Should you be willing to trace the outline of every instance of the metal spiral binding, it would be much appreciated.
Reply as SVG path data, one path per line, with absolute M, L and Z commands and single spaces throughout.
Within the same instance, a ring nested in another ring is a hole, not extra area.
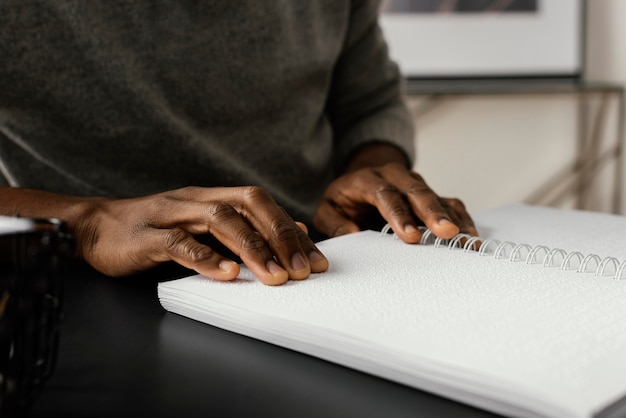
M 568 252 L 559 248 L 552 248 L 542 245 L 533 246 L 523 243 L 519 244 L 511 241 L 503 241 L 493 238 L 484 239 L 467 234 L 461 233 L 450 239 L 437 238 L 430 229 L 420 225 L 419 229 L 422 234 L 419 244 L 424 245 L 432 245 L 436 247 L 445 247 L 449 249 L 460 249 L 466 252 L 477 252 L 479 256 L 491 256 L 497 259 L 507 259 L 511 262 L 524 262 L 528 264 L 540 264 L 546 267 L 557 267 L 561 270 L 574 270 L 579 273 L 592 273 L 596 276 L 609 276 L 608 271 L 614 270 L 613 279 L 626 279 L 626 260 L 620 262 L 617 258 L 608 256 L 603 258 L 595 254 L 584 255 L 577 251 Z M 392 234 L 397 241 L 398 237 L 393 231 L 388 223 L 381 230 L 382 235 Z

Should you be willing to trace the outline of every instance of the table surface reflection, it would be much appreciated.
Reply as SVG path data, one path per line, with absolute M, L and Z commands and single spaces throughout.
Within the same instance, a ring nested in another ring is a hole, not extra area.
M 135 277 L 119 278 L 104 277 L 83 264 L 72 264 L 67 270 L 61 341 L 55 371 L 33 406 L 31 416 L 96 417 L 131 413 L 143 416 L 217 416 L 328 417 L 343 416 L 374 417 L 393 416 L 430 417 L 494 417 L 487 412 L 289 350 L 223 330 L 167 312 L 160 305 L 156 292 L 158 282 L 191 273 L 171 263 Z

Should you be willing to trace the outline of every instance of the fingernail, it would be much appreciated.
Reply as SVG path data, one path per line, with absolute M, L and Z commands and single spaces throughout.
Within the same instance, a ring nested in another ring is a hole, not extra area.
M 438 230 L 440 237 L 445 238 L 451 238 L 455 235 L 459 233 L 460 231 L 459 227 L 453 223 L 448 219 L 443 218 L 438 221 L 438 225 L 441 229 Z
M 315 251 L 309 252 L 309 259 L 311 266 L 311 270 L 314 272 L 319 272 L 324 271 L 328 269 L 328 262 L 325 257 L 324 257 L 319 253 Z
M 306 267 L 306 261 L 304 257 L 301 253 L 298 253 L 294 254 L 291 261 L 292 265 L 292 267 L 295 271 L 299 271 L 305 269 Z
M 320 254 L 314 251 L 313 251 L 309 253 L 309 259 L 311 263 L 316 263 L 324 260 L 324 257 Z
M 220 260 L 219 267 L 220 269 L 225 272 L 229 272 L 237 265 L 235 262 L 228 260 L 222 260 L 221 262 Z
M 414 226 L 410 224 L 404 226 L 404 232 L 408 234 L 412 234 L 418 231 L 418 229 Z
M 286 271 L 273 260 L 271 260 L 267 262 L 267 267 L 268 271 L 273 275 L 271 276 L 275 276 L 284 272 Z

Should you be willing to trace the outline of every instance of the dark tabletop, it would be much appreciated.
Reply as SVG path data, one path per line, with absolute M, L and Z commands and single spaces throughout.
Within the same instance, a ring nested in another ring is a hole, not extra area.
M 157 282 L 191 273 L 172 265 L 165 265 L 137 278 L 105 278 L 84 265 L 76 264 L 67 269 L 64 311 L 58 361 L 52 376 L 46 383 L 41 395 L 34 404 L 31 417 L 107 417 L 135 415 L 157 417 L 165 416 L 306 417 L 492 417 L 488 413 L 398 384 L 292 351 L 223 330 L 164 311 L 157 298 Z

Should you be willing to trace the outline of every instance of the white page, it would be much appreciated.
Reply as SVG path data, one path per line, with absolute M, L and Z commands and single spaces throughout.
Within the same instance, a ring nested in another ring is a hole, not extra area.
M 220 283 L 200 276 L 159 284 L 159 295 L 164 308 L 217 326 L 320 357 L 504 414 L 530 416 L 584 417 L 626 394 L 626 386 L 621 371 L 626 370 L 626 281 L 495 259 L 457 250 L 409 245 L 369 230 L 318 244 L 330 259 L 330 270 L 301 282 L 291 282 L 277 288 L 261 285 L 244 267 L 241 279 L 234 283 Z
M 491 209 L 472 214 L 477 226 L 480 236 L 486 238 L 493 237 L 501 239 L 514 241 L 519 243 L 542 244 L 552 248 L 561 248 L 567 251 L 579 251 L 585 253 L 593 253 L 603 257 L 613 256 L 621 260 L 626 259 L 626 216 L 579 210 L 568 210 L 520 204 Z

